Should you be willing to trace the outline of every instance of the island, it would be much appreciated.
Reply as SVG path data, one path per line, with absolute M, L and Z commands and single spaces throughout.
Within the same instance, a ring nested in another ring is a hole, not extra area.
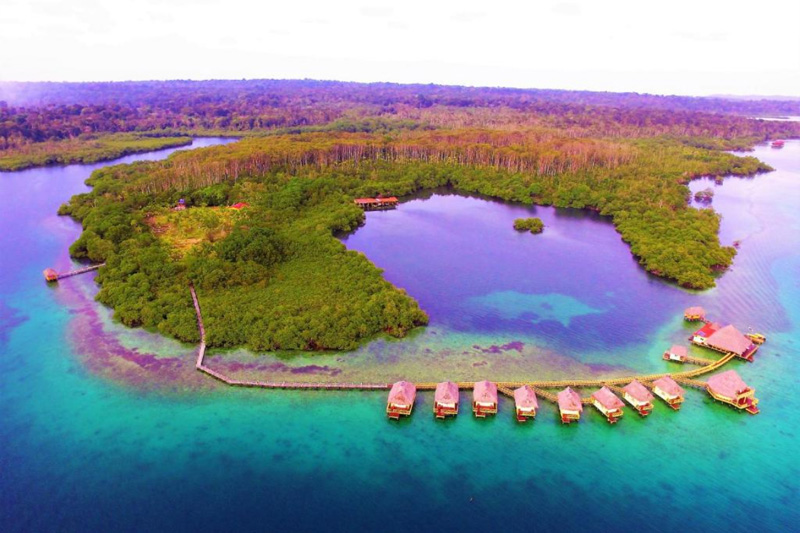
M 53 93 L 47 107 L 37 113 L 13 103 L 1 106 L 0 159 L 26 151 L 50 155 L 29 159 L 30 165 L 55 160 L 67 142 L 79 147 L 90 139 L 69 136 L 78 123 L 91 123 L 97 141 L 121 134 L 146 137 L 147 142 L 184 142 L 187 135 L 218 134 L 242 137 L 237 143 L 177 153 L 165 161 L 100 168 L 88 181 L 92 191 L 74 197 L 59 210 L 81 222 L 84 232 L 69 250 L 74 258 L 105 265 L 98 270 L 98 300 L 114 309 L 114 318 L 129 326 L 148 328 L 190 343 L 200 341 L 188 286 L 193 286 L 203 304 L 208 347 L 247 347 L 256 351 L 295 350 L 347 350 L 379 335 L 400 338 L 429 319 L 411 295 L 389 283 L 366 256 L 346 249 L 338 237 L 366 222 L 359 198 L 400 198 L 436 189 L 520 204 L 589 210 L 609 219 L 644 270 L 689 289 L 705 290 L 731 265 L 737 250 L 719 242 L 719 216 L 713 209 L 692 207 L 688 182 L 701 177 L 752 176 L 772 169 L 754 157 L 730 153 L 772 138 L 800 137 L 800 123 L 751 120 L 744 115 L 791 111 L 792 102 L 758 102 L 626 94 L 303 81 L 254 80 L 222 82 L 134 82 L 108 85 L 68 84 Z
M 514 229 L 518 231 L 527 231 L 533 234 L 537 234 L 542 233 L 545 227 L 543 221 L 539 218 L 519 218 L 514 221 Z

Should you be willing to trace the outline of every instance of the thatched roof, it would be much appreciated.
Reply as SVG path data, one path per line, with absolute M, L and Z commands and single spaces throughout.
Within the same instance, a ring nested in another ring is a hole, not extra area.
M 449 381 L 437 383 L 434 400 L 438 403 L 444 403 L 451 404 L 458 403 L 459 399 L 459 387 L 454 383 Z
M 607 409 L 610 410 L 619 409 L 624 407 L 623 402 L 607 387 L 605 386 L 592 394 L 592 398 L 597 401 Z
M 498 403 L 497 388 L 496 384 L 489 381 L 481 381 L 475 383 L 473 393 L 473 399 L 475 402 L 486 403 Z
M 669 376 L 664 376 L 654 381 L 653 380 L 653 385 L 668 394 L 675 396 L 683 396 L 684 392 L 683 388 Z
M 571 388 L 568 387 L 557 394 L 557 399 L 560 410 L 565 410 L 582 412 L 583 409 L 580 395 Z
M 633 380 L 630 384 L 626 385 L 623 389 L 626 393 L 634 399 L 640 402 L 650 402 L 653 400 L 653 396 L 649 390 L 637 380 Z
M 388 400 L 389 404 L 406 406 L 411 405 L 414 403 L 416 392 L 416 386 L 412 383 L 405 381 L 395 382 L 390 391 Z
M 529 409 L 531 408 L 538 409 L 538 401 L 534 390 L 528 384 L 514 390 L 514 396 L 516 407 Z
M 715 348 L 728 352 L 732 352 L 738 355 L 742 355 L 752 346 L 753 342 L 732 325 L 728 325 L 710 335 L 706 340 L 706 344 Z
M 710 377 L 707 382 L 709 388 L 718 395 L 733 399 L 738 397 L 741 393 L 750 388 L 747 385 L 734 370 L 729 370 Z

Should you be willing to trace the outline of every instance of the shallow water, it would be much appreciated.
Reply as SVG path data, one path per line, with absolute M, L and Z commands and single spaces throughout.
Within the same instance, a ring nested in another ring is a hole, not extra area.
M 796 396 L 800 324 L 800 141 L 791 141 L 782 151 L 760 146 L 754 154 L 779 170 L 753 179 L 729 179 L 715 188 L 714 207 L 724 214 L 721 237 L 726 244 L 741 239 L 740 254 L 714 290 L 690 294 L 642 272 L 610 225 L 590 215 L 441 195 L 405 203 L 395 212 L 369 213 L 367 224 L 347 239 L 347 246 L 365 251 L 390 280 L 407 289 L 431 315 L 431 327 L 399 342 L 379 340 L 352 354 L 249 358 L 261 365 L 316 366 L 314 372 L 367 378 L 543 375 L 657 370 L 671 367 L 657 358 L 665 345 L 688 335 L 679 315 L 686 303 L 704 305 L 712 316 L 745 327 L 752 324 L 770 337 L 753 364 L 734 364 L 761 399 L 762 413 L 754 418 L 713 403 L 699 391 L 688 391 L 686 406 L 677 414 L 659 405 L 647 420 L 628 415 L 613 428 L 588 409 L 579 426 L 560 427 L 553 408 L 545 404 L 536 422 L 517 426 L 505 401 L 496 419 L 478 421 L 466 414 L 442 423 L 432 420 L 430 394 L 420 394 L 414 416 L 397 424 L 384 419 L 384 393 L 306 393 L 232 389 L 217 386 L 191 370 L 193 348 L 112 324 L 107 311 L 94 305 L 90 275 L 50 288 L 40 279 L 43 267 L 68 268 L 67 248 L 80 229 L 72 221 L 53 215 L 59 204 L 81 190 L 92 166 L 55 167 L 0 175 L 0 406 L 0 528 L 4 531 L 176 531 L 366 529 L 506 530 L 789 531 L 796 529 L 800 462 L 795 451 L 800 402 Z M 517 234 L 509 225 L 517 216 L 540 216 L 548 226 L 542 235 Z M 226 365 L 226 358 L 242 354 L 218 354 L 211 362 Z M 166 151 L 123 160 L 165 157 Z

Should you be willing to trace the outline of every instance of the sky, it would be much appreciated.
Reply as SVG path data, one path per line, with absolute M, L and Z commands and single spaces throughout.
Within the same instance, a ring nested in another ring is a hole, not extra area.
M 708 0 L 479 1 L 411 0 L 396 1 L 336 0 L 315 3 L 305 0 L 2 0 L 0 8 L 0 81 L 107 81 L 164 79 L 310 78 L 368 82 L 372 81 L 646 92 L 660 94 L 800 95 L 800 1 Z

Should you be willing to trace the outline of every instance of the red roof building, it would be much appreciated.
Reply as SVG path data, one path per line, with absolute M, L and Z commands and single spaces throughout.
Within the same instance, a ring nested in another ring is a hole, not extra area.
M 522 422 L 529 418 L 534 418 L 538 409 L 538 400 L 534 390 L 529 385 L 525 385 L 514 390 L 514 395 L 517 419 L 518 421 Z
M 475 383 L 473 391 L 473 411 L 477 417 L 484 417 L 488 414 L 493 414 L 497 413 L 498 399 L 497 388 L 496 384 L 486 380 Z
M 669 406 L 675 410 L 679 409 L 684 400 L 684 390 L 669 376 L 664 376 L 653 381 L 653 393 L 663 399 Z
M 754 397 L 755 390 L 749 387 L 734 370 L 729 370 L 710 377 L 707 382 L 707 390 L 714 399 L 755 414 L 759 412 L 757 405 L 759 400 Z
M 454 416 L 458 413 L 459 397 L 459 389 L 456 383 L 445 381 L 437 384 L 435 391 L 433 410 L 436 418 L 444 418 L 447 416 Z
M 609 423 L 613 424 L 617 422 L 624 414 L 623 410 L 624 404 L 608 387 L 605 386 L 600 389 L 591 395 L 592 404 L 606 417 Z
M 583 410 L 582 403 L 580 395 L 571 388 L 568 387 L 557 394 L 557 401 L 560 413 L 562 423 L 568 424 L 579 420 Z
M 237 202 L 229 207 L 236 210 L 240 210 L 244 208 L 249 207 L 249 204 L 245 202 Z
M 641 416 L 645 416 L 649 415 L 653 407 L 653 395 L 643 384 L 636 380 L 623 387 L 623 397 L 628 403 L 634 407 Z
M 711 322 L 707 322 L 703 327 L 696 331 L 690 339 L 690 341 L 696 344 L 704 346 L 707 338 L 722 327 L 719 323 Z
M 411 414 L 416 394 L 416 386 L 412 383 L 405 381 L 399 381 L 394 384 L 390 391 L 387 404 L 387 415 L 393 419 L 399 419 L 401 415 L 407 416 Z

